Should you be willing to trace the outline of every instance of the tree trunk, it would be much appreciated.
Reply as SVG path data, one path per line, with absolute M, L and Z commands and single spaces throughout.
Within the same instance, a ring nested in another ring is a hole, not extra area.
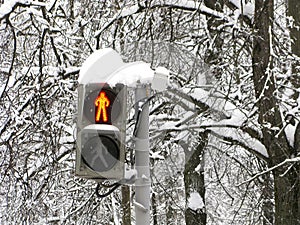
M 253 56 L 252 60 L 253 70 L 253 78 L 256 100 L 259 113 L 258 121 L 262 129 L 263 143 L 267 149 L 269 156 L 269 166 L 274 166 L 280 163 L 286 159 L 292 157 L 294 150 L 290 147 L 283 131 L 278 136 L 278 130 L 282 129 L 283 125 L 282 119 L 280 113 L 279 107 L 276 101 L 275 94 L 276 87 L 274 74 L 272 72 L 272 57 L 270 53 L 272 40 L 270 39 L 271 34 L 273 15 L 273 0 L 256 0 L 255 5 L 254 28 L 256 32 L 253 41 Z M 299 166 L 295 165 L 285 165 L 273 170 L 274 182 L 275 208 L 275 225 L 294 225 L 300 223 L 299 200 Z
M 152 209 L 153 221 L 153 225 L 158 225 L 157 210 L 156 196 L 155 193 L 152 193 L 151 200 L 152 200 L 151 205 L 152 203 Z
M 300 33 L 299 29 L 300 25 L 300 1 L 298 0 L 288 0 L 288 16 L 292 17 L 294 20 L 294 26 L 290 27 L 291 47 L 292 53 L 300 58 Z M 292 75 L 290 80 L 295 90 L 299 90 L 300 86 L 300 81 L 299 77 L 300 69 L 300 60 L 294 60 L 293 64 L 292 65 Z M 300 123 L 298 123 L 298 126 L 295 133 L 295 139 L 294 143 L 295 155 L 300 154 Z M 299 97 L 299 91 L 294 91 L 294 93 L 292 97 L 296 103 Z M 295 103 L 295 107 L 299 107 L 299 105 Z
M 207 143 L 208 139 L 208 133 L 204 132 L 199 134 L 200 141 L 196 149 L 189 158 L 190 153 L 186 151 L 186 161 L 188 158 L 188 162 L 185 163 L 184 178 L 186 197 L 187 207 L 185 213 L 185 217 L 186 225 L 195 225 L 193 224 L 201 225 L 205 225 L 207 216 L 205 209 L 205 193 L 204 172 L 204 162 L 203 158 L 204 154 L 204 149 Z M 193 199 L 203 201 L 198 203 L 204 204 L 202 208 L 197 209 L 189 207 L 190 202 L 192 194 L 196 194 L 196 196 L 200 195 L 200 199 Z M 197 172 L 196 168 L 200 169 Z
M 288 16 L 292 17 L 294 21 L 294 23 L 292 27 L 290 27 L 291 47 L 292 53 L 299 57 L 300 57 L 300 34 L 299 30 L 300 22 L 300 1 L 298 0 L 288 0 Z M 300 83 L 299 74 L 300 70 L 299 65 L 300 64 L 299 60 L 294 60 L 292 67 L 292 75 L 290 80 L 294 87 L 296 89 L 300 87 Z M 294 101 L 295 99 L 296 101 L 299 96 L 299 92 L 295 91 L 293 97 Z
M 272 174 L 268 173 L 262 176 L 263 182 L 262 197 L 263 203 L 262 207 L 263 219 L 263 225 L 269 225 L 274 224 L 274 205 L 273 201 L 274 197 L 274 191 L 273 178 Z
M 290 170 L 286 175 L 282 176 L 289 168 L 286 166 L 274 172 L 275 184 L 275 225 L 293 225 L 300 224 L 299 200 L 299 190 L 300 192 L 299 185 L 299 166 L 293 166 Z
M 130 196 L 130 187 L 125 185 L 121 187 L 122 197 L 122 209 L 123 213 L 122 218 L 122 225 L 131 225 L 131 213 Z
M 208 44 L 212 47 L 208 46 L 206 50 L 204 59 L 205 63 L 206 63 L 211 66 L 213 78 L 219 79 L 222 73 L 222 71 L 217 67 L 219 66 L 214 67 L 214 65 L 217 65 L 221 63 L 222 57 L 222 48 L 224 41 L 224 37 L 222 37 L 222 32 L 218 30 L 218 28 L 223 22 L 223 21 L 219 19 L 212 16 L 206 15 L 207 21 L 207 27 L 210 35 L 211 41 L 212 42 Z M 224 4 L 224 0 L 204 0 L 204 4 L 208 7 L 217 11 L 222 12 L 223 10 Z

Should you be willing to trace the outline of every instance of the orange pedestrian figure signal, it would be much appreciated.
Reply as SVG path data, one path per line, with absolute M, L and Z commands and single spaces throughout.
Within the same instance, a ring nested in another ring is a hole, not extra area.
M 109 99 L 104 91 L 101 91 L 98 97 L 97 97 L 95 101 L 96 111 L 96 119 L 95 117 L 96 122 L 101 122 L 99 121 L 107 122 L 108 120 L 108 108 L 110 104 L 110 100 Z M 102 116 L 102 121 L 101 119 Z

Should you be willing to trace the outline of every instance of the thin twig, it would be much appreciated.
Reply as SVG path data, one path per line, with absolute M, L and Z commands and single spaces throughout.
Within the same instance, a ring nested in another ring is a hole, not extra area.
M 254 180 L 260 176 L 270 172 L 286 164 L 287 163 L 293 163 L 300 162 L 300 156 L 290 159 L 287 159 L 280 163 L 274 166 L 269 168 L 266 170 L 262 172 L 258 173 L 254 176 L 249 179 L 242 182 L 235 186 L 237 186 L 238 187 L 246 183 L 250 182 Z

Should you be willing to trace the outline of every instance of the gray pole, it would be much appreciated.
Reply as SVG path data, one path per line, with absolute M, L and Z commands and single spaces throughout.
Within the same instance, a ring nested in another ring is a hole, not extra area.
M 135 93 L 136 105 L 137 103 L 136 111 L 136 115 L 137 119 L 136 123 L 135 142 L 135 167 L 137 171 L 137 178 L 135 182 L 135 191 L 136 199 L 135 203 L 136 225 L 150 225 L 150 187 L 151 183 L 150 179 L 149 154 L 149 105 L 147 101 L 148 97 L 148 92 L 149 90 L 148 85 L 145 85 L 138 83 L 136 87 Z

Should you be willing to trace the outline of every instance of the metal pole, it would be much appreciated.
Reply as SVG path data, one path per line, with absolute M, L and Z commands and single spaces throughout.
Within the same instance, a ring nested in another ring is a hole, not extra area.
M 138 83 L 136 87 L 135 93 L 136 105 L 137 103 L 136 112 L 136 116 L 137 122 L 135 136 L 135 166 L 137 173 L 137 178 L 135 182 L 135 191 L 136 199 L 135 203 L 136 225 L 150 225 L 150 188 L 151 182 L 150 178 L 149 155 L 149 105 L 147 101 L 148 97 L 147 91 L 149 85 L 145 85 Z

